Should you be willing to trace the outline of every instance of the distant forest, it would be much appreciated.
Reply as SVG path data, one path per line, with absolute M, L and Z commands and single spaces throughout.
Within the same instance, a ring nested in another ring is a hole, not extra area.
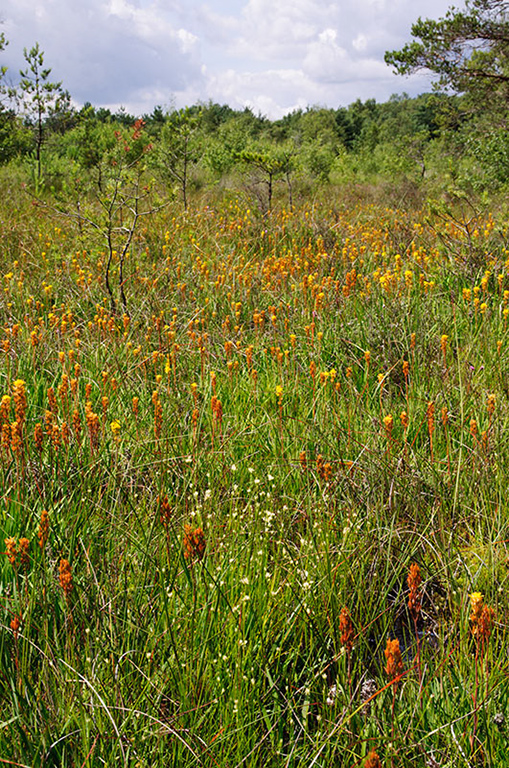
M 62 83 L 53 81 L 38 43 L 24 52 L 26 64 L 15 87 L 8 85 L 7 70 L 1 70 L 0 139 L 0 164 L 37 188 L 59 194 L 83 194 L 90 185 L 99 190 L 114 167 L 144 172 L 145 182 L 164 192 L 166 199 L 180 197 L 185 208 L 195 194 L 211 189 L 234 187 L 247 191 L 265 211 L 281 196 L 292 205 L 294 194 L 308 193 L 311 185 L 385 185 L 402 191 L 409 199 L 433 188 L 477 195 L 505 191 L 509 178 L 509 72 L 507 2 L 496 0 L 470 0 L 463 11 L 450 11 L 439 21 L 419 19 L 412 28 L 413 41 L 399 51 L 386 52 L 386 62 L 402 75 L 425 69 L 437 76 L 437 90 L 415 97 L 395 95 L 381 104 L 372 98 L 332 109 L 317 105 L 292 112 L 277 120 L 212 102 L 202 103 L 183 109 L 165 109 L 156 105 L 150 114 L 131 115 L 121 108 L 117 113 L 88 103 L 77 109 Z M 0 51 L 8 44 L 0 35 Z

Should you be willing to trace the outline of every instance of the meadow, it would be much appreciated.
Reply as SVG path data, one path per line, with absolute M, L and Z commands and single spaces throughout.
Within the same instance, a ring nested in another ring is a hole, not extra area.
M 347 200 L 328 191 L 287 208 L 280 202 L 264 215 L 241 193 L 192 204 L 185 213 L 176 201 L 139 222 L 126 255 L 122 279 L 127 304 L 113 307 L 105 283 L 106 251 L 90 231 L 18 191 L 0 209 L 1 279 L 0 447 L 1 505 L 0 757 L 2 764 L 21 766 L 188 766 L 308 768 L 507 765 L 508 669 L 507 640 L 508 524 L 509 234 L 503 214 L 474 212 L 467 203 L 402 210 L 377 202 Z M 120 262 L 114 252 L 109 276 L 116 292 Z

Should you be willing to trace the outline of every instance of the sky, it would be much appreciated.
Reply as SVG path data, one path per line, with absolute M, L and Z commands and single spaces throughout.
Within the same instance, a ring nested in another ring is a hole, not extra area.
M 443 16 L 452 3 L 448 0 L 282 0 L 3 0 L 0 10 L 1 29 L 10 43 L 0 55 L 0 65 L 8 67 L 8 75 L 14 83 L 24 63 L 23 50 L 37 42 L 44 53 L 44 64 L 52 69 L 50 80 L 60 81 L 78 106 L 86 102 L 116 110 L 122 105 L 131 115 L 149 114 L 157 104 L 168 110 L 211 100 L 238 109 L 247 107 L 274 120 L 293 110 L 310 106 L 345 107 L 357 99 L 387 100 L 392 94 L 405 92 L 412 96 L 430 90 L 431 79 L 423 73 L 408 77 L 396 76 L 384 62 L 384 51 L 398 49 L 411 40 L 410 27 L 419 16 L 433 18 Z

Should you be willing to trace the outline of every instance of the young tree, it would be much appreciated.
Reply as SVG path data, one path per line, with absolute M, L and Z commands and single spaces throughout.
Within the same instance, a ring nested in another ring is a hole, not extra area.
M 160 206 L 154 206 L 151 201 L 151 189 L 149 181 L 146 177 L 146 155 L 152 150 L 152 145 L 147 143 L 143 119 L 137 119 L 130 129 L 122 128 L 114 130 L 111 148 L 107 149 L 101 159 L 91 166 L 92 184 L 88 198 L 85 202 L 85 209 L 78 204 L 72 213 L 66 208 L 59 209 L 65 215 L 74 217 L 80 226 L 85 224 L 91 227 L 107 246 L 107 257 L 104 275 L 105 283 L 109 296 L 112 313 L 116 312 L 117 304 L 110 278 L 113 262 L 118 261 L 118 287 L 121 302 L 125 313 L 129 315 L 125 284 L 124 269 L 125 261 L 140 223 L 142 219 L 154 213 Z M 113 130 L 108 126 L 105 130 Z
M 293 209 L 293 197 L 291 179 L 291 175 L 294 168 L 296 149 L 291 142 L 279 145 L 261 140 L 250 144 L 237 155 L 237 159 L 244 165 L 254 172 L 249 186 L 258 199 L 263 212 L 267 213 L 271 210 L 275 183 L 282 178 L 286 181 L 289 197 L 289 208 Z M 266 195 L 261 194 L 257 191 L 260 184 L 265 187 Z
M 169 115 L 161 132 L 161 136 L 156 155 L 157 164 L 169 178 L 180 187 L 184 209 L 188 208 L 188 192 L 189 170 L 197 161 L 200 155 L 200 150 L 196 141 L 196 136 L 199 126 L 199 115 L 193 115 L 189 109 L 182 109 Z
M 478 111 L 486 108 L 493 114 L 498 107 L 506 119 L 509 102 L 509 0 L 467 0 L 464 10 L 449 9 L 444 18 L 436 20 L 419 18 L 410 31 L 415 40 L 407 44 L 399 51 L 387 51 L 384 60 L 400 74 L 408 74 L 424 69 L 437 75 L 440 87 L 469 95 L 471 105 Z
M 41 152 L 45 137 L 45 119 L 53 112 L 59 112 L 61 101 L 70 99 L 68 93 L 63 91 L 61 82 L 52 82 L 48 79 L 51 73 L 51 68 L 44 68 L 44 55 L 37 42 L 30 50 L 24 49 L 24 57 L 28 65 L 25 70 L 20 70 L 21 79 L 18 89 L 18 96 L 27 120 L 32 126 L 34 131 L 35 147 L 37 166 L 37 176 L 39 180 L 42 172 Z

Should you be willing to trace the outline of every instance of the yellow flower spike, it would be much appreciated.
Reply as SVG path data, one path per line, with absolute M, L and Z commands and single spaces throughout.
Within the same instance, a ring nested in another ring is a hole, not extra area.
M 120 437 L 121 426 L 119 421 L 118 420 L 114 420 L 110 423 L 110 427 L 114 438 L 117 442 Z

